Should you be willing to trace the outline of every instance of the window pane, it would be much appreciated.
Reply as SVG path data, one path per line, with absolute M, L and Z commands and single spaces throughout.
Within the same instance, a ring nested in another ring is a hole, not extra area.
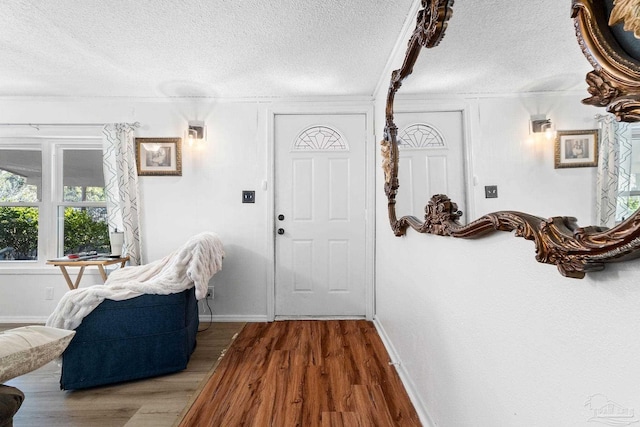
M 65 149 L 63 153 L 63 201 L 74 202 L 91 201 L 89 202 L 105 201 L 104 186 L 104 179 L 102 161 L 102 150 L 94 150 Z
M 36 202 L 41 199 L 42 177 L 42 156 L 40 151 L 30 150 L 18 150 L 2 149 L 0 152 L 0 202 Z
M 0 261 L 13 260 L 37 260 L 38 235 L 38 208 L 34 207 L 12 207 L 2 206 L 0 209 Z
M 640 137 L 639 133 L 637 129 L 632 129 L 631 148 L 631 159 L 629 168 L 630 170 L 628 171 L 630 176 L 629 189 L 631 191 L 639 191 L 640 189 L 640 169 Z M 623 158 L 621 161 L 622 167 L 626 167 L 625 161 Z
M 620 144 L 618 182 L 618 188 L 616 212 L 616 222 L 622 221 L 634 214 L 640 205 L 640 127 L 635 124 L 631 124 L 630 152 L 628 151 L 626 138 L 621 140 Z
M 67 254 L 92 251 L 96 251 L 99 253 L 109 253 L 110 251 L 107 221 L 107 212 L 106 207 L 88 207 L 84 208 L 72 207 L 61 207 L 64 213 L 64 246 L 63 251 L 65 255 Z

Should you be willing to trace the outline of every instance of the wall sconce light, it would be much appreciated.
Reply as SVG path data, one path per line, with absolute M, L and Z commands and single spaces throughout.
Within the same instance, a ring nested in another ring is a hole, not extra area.
M 532 116 L 531 121 L 531 132 L 535 134 L 544 133 L 546 138 L 550 140 L 554 137 L 553 125 L 550 119 L 548 119 L 544 116 Z
M 188 121 L 188 129 L 185 138 L 189 146 L 198 146 L 202 144 L 206 141 L 206 127 L 203 121 Z

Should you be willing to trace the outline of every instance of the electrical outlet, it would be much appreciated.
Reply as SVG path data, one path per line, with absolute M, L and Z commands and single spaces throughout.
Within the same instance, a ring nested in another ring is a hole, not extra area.
M 213 288 L 211 287 L 209 287 L 206 295 L 206 299 L 213 299 Z
M 54 294 L 54 288 L 52 287 L 49 287 L 45 288 L 45 299 L 48 300 L 53 300 Z

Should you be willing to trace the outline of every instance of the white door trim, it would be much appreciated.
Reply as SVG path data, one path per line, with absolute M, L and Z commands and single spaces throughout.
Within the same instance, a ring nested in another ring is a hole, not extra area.
M 275 320 L 275 209 L 275 116 L 281 114 L 364 114 L 366 118 L 365 175 L 365 212 L 363 218 L 365 222 L 365 315 L 368 320 L 372 320 L 375 313 L 375 270 L 374 266 L 375 258 L 375 170 L 377 150 L 374 133 L 373 102 L 357 103 L 318 102 L 320 103 L 291 103 L 273 104 L 267 110 L 267 205 L 266 232 L 265 241 L 268 242 L 266 250 L 269 272 L 267 279 L 267 317 L 269 321 Z

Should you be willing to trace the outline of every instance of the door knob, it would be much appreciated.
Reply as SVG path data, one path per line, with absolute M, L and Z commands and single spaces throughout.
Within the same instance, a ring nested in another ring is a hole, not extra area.
M 281 221 L 285 219 L 285 216 L 283 214 L 279 214 L 278 216 L 278 220 L 280 220 Z
M 277 231 L 277 232 L 279 235 L 283 235 L 285 232 L 286 231 L 282 228 L 279 228 Z

